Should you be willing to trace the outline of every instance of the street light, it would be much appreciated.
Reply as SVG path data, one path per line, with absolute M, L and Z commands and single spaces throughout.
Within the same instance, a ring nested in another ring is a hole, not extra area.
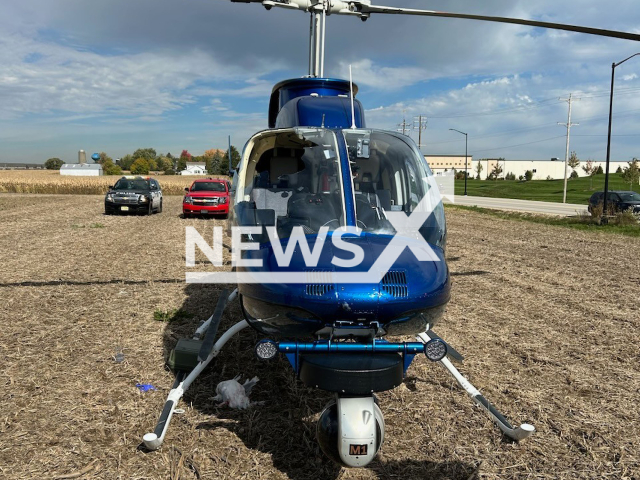
M 617 63 L 612 63 L 611 89 L 610 94 L 610 108 L 609 115 L 608 134 L 607 147 L 606 162 L 605 183 L 603 201 L 603 218 L 607 211 L 608 184 L 609 178 L 610 154 L 612 127 L 612 115 L 614 88 L 615 68 L 634 57 L 640 55 L 640 53 L 637 53 Z
M 464 195 L 467 196 L 467 162 L 468 154 L 467 156 L 468 148 L 468 134 L 464 132 L 460 131 L 456 129 L 451 128 L 448 130 L 453 131 L 455 131 L 464 135 L 465 135 L 465 184 Z

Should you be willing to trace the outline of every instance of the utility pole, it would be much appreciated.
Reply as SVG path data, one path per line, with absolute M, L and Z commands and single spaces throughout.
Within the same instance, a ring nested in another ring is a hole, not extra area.
M 419 115 L 415 116 L 413 122 L 414 122 L 413 127 L 414 130 L 418 129 L 418 147 L 421 148 L 422 146 L 421 140 L 422 130 L 426 130 L 428 121 L 426 115 Z
M 409 135 L 406 133 L 408 129 L 409 131 L 410 129 L 411 124 L 407 122 L 405 118 L 405 114 L 406 110 L 403 110 L 403 119 L 402 123 L 396 125 L 400 128 L 396 130 L 404 135 Z
M 566 139 L 566 150 L 564 166 L 564 182 L 563 199 L 563 203 L 566 203 L 567 187 L 567 170 L 569 154 L 570 136 L 570 131 L 571 127 L 579 125 L 579 123 L 571 124 L 572 104 L 572 100 L 581 100 L 578 98 L 576 99 L 572 98 L 572 94 L 570 92 L 568 99 L 564 99 L 560 98 L 560 100 L 568 102 L 568 118 L 567 123 L 562 123 L 558 122 L 558 125 L 566 126 L 567 130 Z

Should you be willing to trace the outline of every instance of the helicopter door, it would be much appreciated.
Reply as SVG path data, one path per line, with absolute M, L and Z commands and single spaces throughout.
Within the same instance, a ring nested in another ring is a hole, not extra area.
M 313 235 L 324 229 L 334 230 L 346 224 L 340 164 L 335 134 L 331 130 L 319 129 L 292 128 L 262 132 L 254 136 L 247 145 L 238 175 L 235 211 L 238 224 L 250 226 L 276 226 L 280 239 L 290 236 L 294 228 L 301 229 L 305 235 Z

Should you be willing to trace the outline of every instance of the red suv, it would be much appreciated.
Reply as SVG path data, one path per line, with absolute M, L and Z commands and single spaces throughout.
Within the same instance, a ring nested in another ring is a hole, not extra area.
M 224 218 L 228 217 L 230 201 L 230 184 L 227 180 L 221 179 L 199 179 L 194 181 L 190 187 L 185 189 L 186 193 L 183 200 L 183 215 L 186 218 L 192 215 L 224 215 Z

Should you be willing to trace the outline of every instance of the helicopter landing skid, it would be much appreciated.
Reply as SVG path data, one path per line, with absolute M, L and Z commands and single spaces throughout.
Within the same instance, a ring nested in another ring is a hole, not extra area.
M 236 334 L 249 325 L 246 320 L 242 320 L 231 327 L 213 344 L 213 338 L 216 332 L 226 304 L 234 299 L 237 294 L 237 288 L 227 298 L 225 290 L 220 298 L 214 314 L 196 330 L 193 339 L 197 340 L 205 333 L 205 337 L 199 355 L 198 362 L 188 375 L 181 371 L 177 373 L 175 382 L 167 397 L 165 404 L 157 424 L 153 432 L 147 433 L 143 436 L 143 443 L 148 450 L 156 450 L 161 447 L 172 417 L 178 403 L 189 387 L 219 353 L 225 344 Z
M 505 435 L 514 440 L 519 441 L 528 437 L 535 431 L 535 427 L 525 422 L 518 427 L 514 428 L 508 420 L 462 375 L 446 356 L 439 361 L 452 375 L 458 383 L 479 406 L 488 413 L 491 418 Z M 421 342 L 426 343 L 434 338 L 440 338 L 431 332 L 420 333 L 416 338 Z

